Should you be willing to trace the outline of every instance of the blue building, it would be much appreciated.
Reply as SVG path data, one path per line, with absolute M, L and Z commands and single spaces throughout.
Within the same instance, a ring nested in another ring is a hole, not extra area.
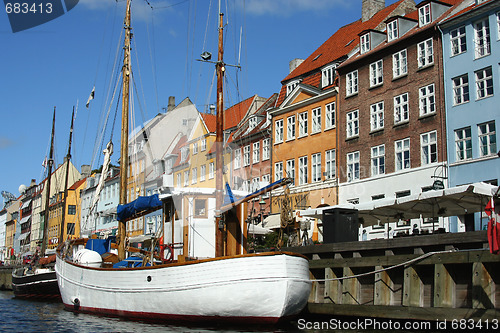
M 476 0 L 474 1 L 464 1 L 462 9 L 444 21 L 439 26 L 442 32 L 446 118 L 447 146 L 449 169 L 449 187 L 483 181 L 497 185 L 500 177 L 500 160 L 498 155 L 497 134 L 496 129 L 500 123 L 500 0 Z M 450 231 L 480 230 L 486 228 L 486 220 L 482 220 L 479 212 L 475 215 L 466 216 L 450 221 Z

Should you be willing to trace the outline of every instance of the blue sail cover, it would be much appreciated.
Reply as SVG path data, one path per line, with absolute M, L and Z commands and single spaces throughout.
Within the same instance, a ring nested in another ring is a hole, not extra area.
M 162 208 L 162 203 L 160 199 L 158 193 L 150 196 L 140 196 L 135 200 L 131 202 L 124 205 L 118 205 L 117 210 L 117 216 L 119 221 L 125 220 L 141 212 L 146 211 L 158 209 Z

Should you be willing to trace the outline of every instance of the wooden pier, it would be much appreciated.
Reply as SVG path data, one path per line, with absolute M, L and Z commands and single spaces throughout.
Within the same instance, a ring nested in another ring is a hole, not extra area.
M 13 267 L 0 267 L 0 290 L 12 290 L 12 275 Z
M 390 239 L 315 245 L 304 247 L 295 247 L 285 249 L 306 255 L 310 260 L 310 270 L 313 286 L 306 311 L 312 314 L 332 316 L 347 316 L 377 318 L 418 320 L 489 319 L 500 319 L 500 255 L 492 255 L 489 251 L 486 231 L 460 233 L 448 233 L 412 236 Z

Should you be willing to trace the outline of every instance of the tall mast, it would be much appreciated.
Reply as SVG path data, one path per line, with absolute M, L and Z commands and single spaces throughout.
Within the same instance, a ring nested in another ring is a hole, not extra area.
M 68 152 L 66 156 L 66 166 L 65 175 L 64 194 L 61 225 L 60 231 L 59 244 L 60 244 L 65 241 L 64 240 L 65 217 L 66 210 L 66 206 L 68 191 L 69 170 L 71 155 L 72 135 L 73 133 L 74 115 L 75 110 L 73 106 L 73 108 L 71 122 L 69 139 Z
M 126 7 L 126 12 L 124 24 L 125 33 L 124 52 L 124 56 L 122 72 L 122 78 L 123 82 L 122 86 L 122 115 L 121 144 L 120 167 L 120 185 L 119 204 L 123 205 L 127 203 L 127 189 L 128 167 L 128 139 L 129 121 L 128 117 L 129 111 L 129 84 L 131 68 L 130 67 L 130 57 L 131 25 L 130 0 L 127 0 Z M 123 260 L 125 257 L 126 222 L 119 221 L 118 230 L 119 241 L 118 242 L 118 256 L 119 260 Z
M 48 172 L 46 184 L 46 199 L 44 217 L 44 223 L 42 240 L 40 257 L 44 256 L 46 251 L 48 236 L 48 227 L 50 196 L 51 178 L 53 162 L 54 145 L 55 125 L 55 117 L 56 109 L 54 106 L 53 117 L 50 149 L 48 163 Z
M 223 228 L 224 228 L 221 222 L 222 214 L 221 209 L 223 201 L 223 170 L 224 166 L 223 155 L 223 132 L 224 128 L 223 101 L 223 80 L 225 68 L 223 61 L 223 13 L 219 12 L 219 18 L 220 16 L 219 26 L 218 60 L 216 64 L 217 80 L 217 95 L 216 138 L 216 208 L 216 232 L 215 257 L 224 256 Z

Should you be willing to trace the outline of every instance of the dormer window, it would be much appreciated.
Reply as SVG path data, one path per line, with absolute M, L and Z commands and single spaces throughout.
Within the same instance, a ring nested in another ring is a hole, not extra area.
M 256 118 L 258 117 L 251 117 L 249 120 L 249 130 L 251 130 L 257 126 L 258 119 Z
M 388 23 L 387 24 L 387 34 L 388 42 L 389 42 L 398 38 L 398 27 L 397 20 L 395 20 Z
M 331 65 L 322 69 L 322 87 L 326 87 L 331 85 L 334 83 L 335 75 L 335 71 L 336 65 Z
M 419 21 L 420 27 L 429 24 L 431 21 L 431 14 L 430 3 L 419 8 Z
M 189 152 L 188 147 L 185 147 L 181 148 L 181 161 L 185 161 L 187 159 L 188 155 Z
M 370 49 L 370 35 L 368 32 L 360 37 L 360 51 L 362 54 L 368 52 Z
M 289 95 L 299 83 L 299 80 L 295 80 L 287 84 L 287 95 Z

